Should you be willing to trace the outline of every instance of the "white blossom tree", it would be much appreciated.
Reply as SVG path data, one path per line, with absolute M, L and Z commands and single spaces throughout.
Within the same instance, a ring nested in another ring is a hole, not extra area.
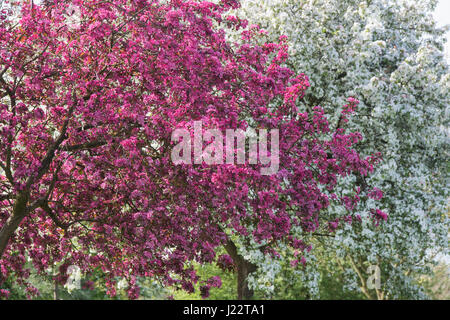
M 371 203 L 367 202 L 366 209 L 357 213 L 362 217 L 361 223 L 343 224 L 333 237 L 320 240 L 326 250 L 342 268 L 346 288 L 360 289 L 368 299 L 425 298 L 424 292 L 415 280 L 417 275 L 427 274 L 435 252 L 448 253 L 448 115 L 450 95 L 450 72 L 444 56 L 444 30 L 437 27 L 432 15 L 436 0 L 244 0 L 237 16 L 248 19 L 250 24 L 259 24 L 273 41 L 283 34 L 287 35 L 290 43 L 289 67 L 309 75 L 311 87 L 300 106 L 305 111 L 319 104 L 334 116 L 333 120 L 337 125 L 340 112 L 346 98 L 352 96 L 361 101 L 358 114 L 350 122 L 350 127 L 363 133 L 364 141 L 359 145 L 360 151 L 379 150 L 383 155 L 384 161 L 369 181 L 358 181 L 363 188 L 368 183 L 384 191 L 382 203 L 389 214 L 388 222 L 376 226 L 368 219 Z M 260 266 L 250 281 L 253 286 L 273 290 L 273 283 L 283 267 L 274 259 L 269 259 L 260 253 L 243 247 L 243 255 Z M 314 269 L 315 259 L 311 256 L 306 270 L 294 270 L 292 275 L 303 277 L 303 284 L 310 289 L 310 297 L 318 296 L 319 273 Z M 378 268 L 381 272 L 380 286 L 371 286 L 371 272 Z M 331 217 L 344 215 L 338 207 L 328 211 Z M 343 195 L 351 184 L 350 180 L 341 182 Z

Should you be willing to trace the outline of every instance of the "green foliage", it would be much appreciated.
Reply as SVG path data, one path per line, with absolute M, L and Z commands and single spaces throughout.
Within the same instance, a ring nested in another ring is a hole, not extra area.
M 200 278 L 205 280 L 214 276 L 221 276 L 222 286 L 219 288 L 211 288 L 210 295 L 206 300 L 231 300 L 236 299 L 236 281 L 237 281 L 235 273 L 231 272 L 225 272 L 220 269 L 216 264 L 209 264 L 201 265 L 197 264 L 196 269 Z M 195 292 L 191 294 L 184 292 L 186 291 L 170 289 L 172 293 L 174 299 L 179 300 L 197 300 L 202 299 L 200 293 L 199 287 L 201 286 L 199 282 L 195 287 Z

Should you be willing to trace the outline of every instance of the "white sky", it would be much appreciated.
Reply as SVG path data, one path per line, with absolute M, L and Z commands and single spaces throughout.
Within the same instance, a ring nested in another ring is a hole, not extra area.
M 437 21 L 439 26 L 442 26 L 450 24 L 450 0 L 439 0 L 439 3 L 436 9 L 435 13 L 435 17 Z M 447 31 L 447 36 L 446 53 L 447 59 L 450 63 L 450 31 L 448 33 Z

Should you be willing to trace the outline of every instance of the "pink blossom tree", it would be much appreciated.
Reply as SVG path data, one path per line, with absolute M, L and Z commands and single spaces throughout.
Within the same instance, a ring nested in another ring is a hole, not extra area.
M 296 75 L 284 65 L 287 55 L 286 39 L 282 37 L 278 43 L 261 43 L 260 30 L 235 17 L 226 15 L 226 11 L 239 5 L 237 1 L 224 0 L 217 3 L 181 0 L 72 0 L 49 0 L 38 5 L 28 1 L 20 2 L 18 18 L 1 20 L 0 26 L 0 280 L 12 275 L 25 282 L 29 272 L 24 266 L 28 258 L 40 273 L 56 263 L 63 263 L 54 281 L 65 282 L 69 265 L 77 265 L 84 273 L 99 267 L 105 272 L 110 294 L 114 294 L 114 277 L 119 276 L 128 279 L 130 298 L 139 296 L 136 276 L 156 277 L 168 284 L 191 292 L 199 281 L 192 262 L 232 264 L 238 273 L 238 298 L 250 298 L 252 293 L 245 279 L 256 267 L 241 256 L 233 240 L 237 235 L 257 241 L 265 254 L 277 254 L 277 243 L 282 242 L 298 251 L 297 260 L 308 246 L 291 231 L 300 228 L 306 233 L 332 232 L 342 221 L 351 222 L 353 208 L 369 189 L 355 185 L 352 195 L 342 197 L 333 192 L 338 178 L 349 176 L 365 177 L 372 169 L 379 156 L 362 157 L 352 147 L 362 139 L 360 133 L 344 131 L 347 117 L 357 107 L 357 100 L 350 98 L 337 128 L 331 128 L 320 106 L 301 114 L 295 106 L 309 85 L 306 75 Z M 202 121 L 204 129 L 279 129 L 279 171 L 271 175 L 261 175 L 261 164 L 209 165 L 205 163 L 175 165 L 171 159 L 171 133 L 178 128 L 192 128 L 193 121 Z M 320 213 L 333 203 L 347 207 L 349 214 L 338 221 L 323 221 Z M 230 43 L 225 36 L 224 27 L 242 30 L 243 44 Z M 202 293 L 207 296 L 209 287 L 221 285 L 218 278 L 203 280 Z M 385 219 L 384 212 L 374 211 L 374 220 Z M 229 256 L 217 256 L 216 251 L 223 246 Z

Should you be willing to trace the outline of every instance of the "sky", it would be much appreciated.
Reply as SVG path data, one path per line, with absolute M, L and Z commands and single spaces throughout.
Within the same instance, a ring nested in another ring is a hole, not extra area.
M 436 9 L 435 14 L 435 18 L 437 21 L 439 26 L 443 26 L 449 24 L 450 24 L 450 0 L 439 0 L 439 3 Z M 450 63 L 450 30 L 447 34 L 446 55 L 447 59 Z

